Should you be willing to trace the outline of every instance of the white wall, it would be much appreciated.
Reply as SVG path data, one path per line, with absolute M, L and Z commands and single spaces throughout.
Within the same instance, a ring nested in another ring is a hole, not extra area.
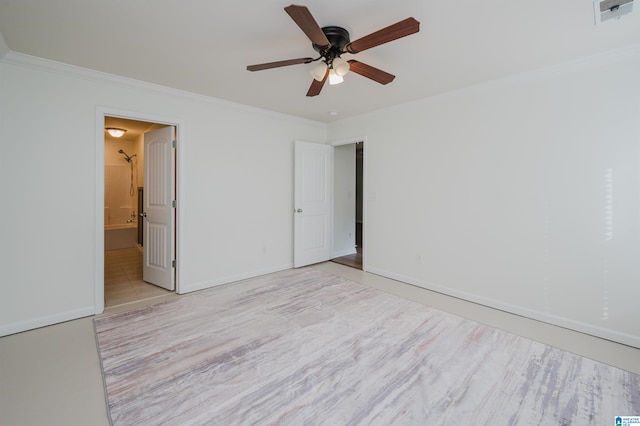
M 367 136 L 367 270 L 394 278 L 640 347 L 640 320 L 637 305 L 640 295 L 640 57 L 639 49 L 485 84 L 344 121 L 326 125 L 94 73 L 11 53 L 0 61 L 0 180 L 5 201 L 0 229 L 0 265 L 4 272 L 0 302 L 0 335 L 94 313 L 96 202 L 96 107 L 103 107 L 178 118 L 183 122 L 184 143 L 179 149 L 181 172 L 179 279 L 185 292 L 292 266 L 293 140 L 320 142 Z
M 328 140 L 341 140 L 364 134 L 367 138 L 367 270 L 421 286 L 640 347 L 640 105 L 640 48 L 635 48 L 477 86 L 328 125 Z
M 304 140 L 323 143 L 326 139 L 326 125 L 100 74 L 9 52 L 0 62 L 0 139 L 2 146 L 0 161 L 0 179 L 5 206 L 0 223 L 0 259 L 3 275 L 0 302 L 0 336 L 39 326 L 94 313 L 96 262 L 96 222 L 96 159 L 101 146 L 96 144 L 96 108 L 111 108 L 181 119 L 184 138 L 178 150 L 180 169 L 180 244 L 178 277 L 183 292 L 290 267 L 292 263 L 292 239 L 293 140 Z
M 356 143 L 354 143 L 334 147 L 334 199 L 333 244 L 332 255 L 333 258 L 356 253 L 355 244 L 356 197 Z

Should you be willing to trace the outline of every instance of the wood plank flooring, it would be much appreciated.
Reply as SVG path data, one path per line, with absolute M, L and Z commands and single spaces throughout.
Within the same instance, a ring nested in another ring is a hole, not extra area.
M 362 247 L 357 247 L 357 253 L 336 258 L 330 260 L 333 262 L 340 264 L 357 269 L 362 270 L 363 268 L 362 251 Z
M 535 341 L 416 303 L 313 268 L 299 268 L 211 289 L 133 311 L 95 319 L 112 424 L 269 424 L 290 425 L 313 424 L 345 425 L 367 424 L 434 425 L 438 424 L 515 425 L 611 425 L 615 416 L 640 411 L 640 375 L 612 367 Z

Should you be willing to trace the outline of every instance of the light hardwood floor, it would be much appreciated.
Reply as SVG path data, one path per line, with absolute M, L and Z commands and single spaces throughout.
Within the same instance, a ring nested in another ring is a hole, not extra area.
M 0 338 L 0 424 L 25 426 L 38 425 L 108 425 L 100 364 L 96 348 L 93 326 L 93 316 Z M 599 361 L 640 374 L 640 350 L 471 303 L 422 289 L 331 262 L 325 262 L 314 267 L 390 293 L 489 325 Z M 107 308 L 105 314 L 124 311 L 178 297 L 174 292 L 162 296 Z

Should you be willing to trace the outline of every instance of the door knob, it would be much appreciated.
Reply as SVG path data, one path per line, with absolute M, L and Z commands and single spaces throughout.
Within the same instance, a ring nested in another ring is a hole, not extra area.
M 147 217 L 147 213 L 145 212 L 141 213 L 138 215 L 141 217 Z
M 298 213 L 302 213 L 303 210 L 299 208 L 295 211 Z

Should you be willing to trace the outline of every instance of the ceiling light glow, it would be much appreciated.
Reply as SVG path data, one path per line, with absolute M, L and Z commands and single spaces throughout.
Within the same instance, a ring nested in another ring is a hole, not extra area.
M 329 78 L 329 83 L 330 85 L 334 85 L 342 83 L 344 80 L 342 76 L 338 75 L 334 69 L 330 69 Z
M 124 135 L 126 131 L 125 129 L 115 128 L 107 128 L 105 129 L 109 135 L 115 138 L 119 138 L 123 136 Z

